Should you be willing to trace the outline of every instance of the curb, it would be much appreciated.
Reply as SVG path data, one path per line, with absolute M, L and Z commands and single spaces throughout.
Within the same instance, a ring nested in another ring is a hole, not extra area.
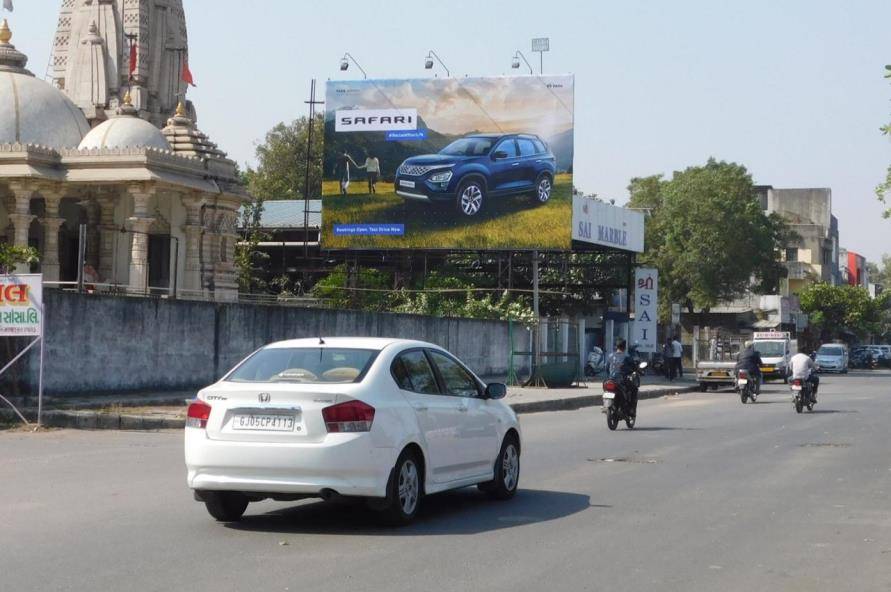
M 544 412 L 577 410 L 588 407 L 602 406 L 602 395 L 597 395 L 587 395 L 583 396 L 515 404 L 509 406 L 518 414 L 524 414 Z M 686 386 L 684 387 L 667 387 L 639 392 L 638 400 L 653 399 L 674 394 L 694 392 L 698 391 L 698 386 Z
M 87 410 L 75 411 L 54 410 L 44 412 L 42 423 L 45 427 L 86 430 L 151 431 L 181 429 L 185 428 L 185 419 L 180 417 L 129 414 L 125 413 L 109 413 Z M 509 406 L 518 414 L 526 414 L 559 411 L 567 411 L 602 405 L 602 395 L 598 394 L 513 404 Z M 667 395 L 697 391 L 698 387 L 694 385 L 682 387 L 666 387 L 639 392 L 639 400 L 659 398 Z

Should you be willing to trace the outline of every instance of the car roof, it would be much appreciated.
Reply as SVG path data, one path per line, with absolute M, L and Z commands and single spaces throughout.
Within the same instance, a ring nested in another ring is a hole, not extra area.
M 528 133 L 516 133 L 494 134 L 478 133 L 480 134 L 470 134 L 463 137 L 468 138 L 500 139 L 513 137 L 520 138 L 534 139 L 541 140 L 537 135 Z
M 396 338 L 364 337 L 322 337 L 304 338 L 280 341 L 268 344 L 265 348 L 296 348 L 317 347 L 366 349 L 379 351 L 394 345 L 410 347 L 429 347 L 442 349 L 439 345 L 421 341 Z M 320 344 L 320 339 L 324 342 Z

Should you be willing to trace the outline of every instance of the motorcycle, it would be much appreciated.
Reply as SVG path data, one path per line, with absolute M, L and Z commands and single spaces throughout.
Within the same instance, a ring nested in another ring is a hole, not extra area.
M 635 370 L 620 382 L 612 379 L 606 380 L 603 384 L 603 409 L 607 417 L 607 426 L 612 432 L 617 428 L 619 421 L 624 420 L 628 429 L 633 429 L 636 421 L 637 394 L 640 377 L 640 373 L 646 369 L 648 363 L 642 362 L 635 366 Z M 631 400 L 635 401 L 633 408 L 631 406 Z
M 739 369 L 737 375 L 737 390 L 740 394 L 741 401 L 744 405 L 749 400 L 756 403 L 756 383 L 757 377 L 750 376 L 750 374 L 747 370 Z
M 809 380 L 805 380 L 798 378 L 794 378 L 791 383 L 791 388 L 793 395 L 793 405 L 797 413 L 802 413 L 804 407 L 807 407 L 808 411 L 812 411 L 813 407 L 816 402 L 814 398 L 813 385 Z

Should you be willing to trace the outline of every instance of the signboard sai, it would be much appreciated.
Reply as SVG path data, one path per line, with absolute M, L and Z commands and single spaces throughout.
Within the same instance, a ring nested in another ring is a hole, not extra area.
M 571 248 L 572 198 L 572 172 L 574 145 L 574 78 L 570 76 L 519 76 L 509 77 L 335 81 L 327 82 L 322 197 L 323 221 L 321 244 L 326 249 L 567 249 Z
M 40 336 L 43 313 L 42 286 L 42 275 L 0 275 L 0 336 Z
M 644 252 L 644 213 L 607 204 L 593 199 L 574 195 L 573 203 L 572 240 L 640 253 Z
M 653 353 L 658 351 L 657 325 L 658 315 L 658 270 L 650 268 L 638 268 L 635 272 L 635 320 L 633 324 L 631 343 L 637 345 L 639 351 Z

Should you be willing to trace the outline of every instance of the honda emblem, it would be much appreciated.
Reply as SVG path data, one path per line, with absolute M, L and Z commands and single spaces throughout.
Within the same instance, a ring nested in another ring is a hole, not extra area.
M 269 393 L 260 393 L 258 396 L 259 402 L 263 403 L 267 403 L 271 401 L 271 394 Z

